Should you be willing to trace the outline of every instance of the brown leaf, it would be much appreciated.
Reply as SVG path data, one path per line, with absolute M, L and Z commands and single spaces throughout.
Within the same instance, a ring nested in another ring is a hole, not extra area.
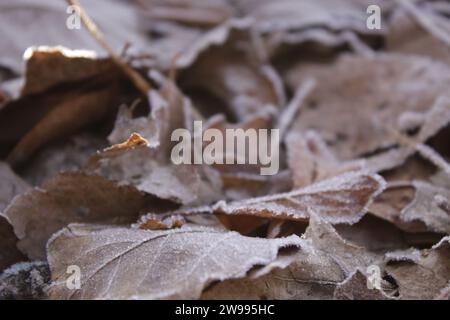
M 358 268 L 364 268 L 381 260 L 380 256 L 368 253 L 365 249 L 347 242 L 339 236 L 330 224 L 313 215 L 306 233 L 306 242 L 301 246 L 301 250 L 293 256 L 293 261 L 285 268 L 275 269 L 267 275 L 249 274 L 245 279 L 227 280 L 219 283 L 206 290 L 202 296 L 203 299 L 305 299 L 332 299 L 335 288 Z
M 112 88 L 108 88 L 101 90 L 87 93 L 71 100 L 65 101 L 58 105 L 33 127 L 20 141 L 14 148 L 8 156 L 8 162 L 14 165 L 18 165 L 28 159 L 28 157 L 45 144 L 67 134 L 73 133 L 89 124 L 100 120 L 106 116 L 113 100 Z
M 120 103 L 120 99 L 126 99 L 124 93 L 131 90 L 119 69 L 110 60 L 99 60 L 91 57 L 81 56 L 77 52 L 59 48 L 36 48 L 31 54 L 25 87 L 20 97 L 7 103 L 0 111 L 1 154 L 9 154 L 9 163 L 15 165 L 21 164 L 45 144 L 62 138 L 101 120 L 105 120 L 107 116 L 113 114 Z
M 57 299 L 194 299 L 199 297 L 204 287 L 214 281 L 242 277 L 253 267 L 257 265 L 263 266 L 277 261 L 281 249 L 288 247 L 300 247 L 302 242 L 299 238 L 294 236 L 282 239 L 268 239 L 248 238 L 234 232 L 225 232 L 210 228 L 189 226 L 165 231 L 157 231 L 104 227 L 90 227 L 86 225 L 71 225 L 53 236 L 48 245 L 48 257 L 51 269 L 53 283 L 50 289 L 50 298 Z M 77 264 L 82 269 L 81 289 L 74 291 L 68 290 L 65 284 L 67 265 Z
M 318 181 L 338 175 L 348 171 L 356 171 L 364 169 L 364 160 L 340 162 L 334 155 L 320 135 L 313 131 L 308 131 L 303 134 L 298 132 L 291 131 L 286 138 L 286 142 L 288 162 L 289 167 L 293 175 L 294 186 L 298 188 L 307 186 Z
M 385 128 L 391 128 L 402 131 L 399 127 L 400 118 L 406 111 L 424 113 L 439 100 L 439 96 L 445 96 L 450 79 L 447 65 L 416 56 L 408 56 L 393 54 L 379 54 L 371 58 L 347 55 L 340 58 L 332 65 L 320 65 L 316 64 L 302 65 L 291 70 L 288 74 L 288 80 L 292 88 L 296 88 L 307 77 L 314 77 L 317 81 L 317 85 L 314 91 L 308 96 L 306 104 L 293 127 L 303 132 L 309 129 L 315 129 L 325 140 L 340 160 L 351 160 L 394 145 L 399 141 Z M 440 109 L 449 110 L 449 106 L 446 102 Z M 415 73 L 421 73 L 420 78 Z
M 309 217 L 308 210 L 312 210 L 323 219 L 332 223 L 343 223 L 352 224 L 357 222 L 366 211 L 367 206 L 375 196 L 379 194 L 384 187 L 384 181 L 380 176 L 356 172 L 352 172 L 338 176 L 332 179 L 326 180 L 305 188 L 295 190 L 288 193 L 284 193 L 230 203 L 220 202 L 214 206 L 214 212 L 229 215 L 247 215 L 265 218 L 273 218 L 300 221 L 306 221 Z
M 189 205 L 209 204 L 217 200 L 221 195 L 220 191 L 221 183 L 217 174 L 211 168 L 198 166 L 166 164 L 165 162 L 154 159 L 154 150 L 146 146 L 138 146 L 133 148 L 127 148 L 119 150 L 106 150 L 92 157 L 85 169 L 86 172 L 99 175 L 113 181 L 126 185 L 131 185 L 135 187 L 140 191 L 153 195 L 159 198 L 173 201 L 177 203 Z
M 218 113 L 223 113 L 228 115 L 230 119 L 244 121 L 259 111 L 268 110 L 281 105 L 284 97 L 280 88 L 280 80 L 276 72 L 273 68 L 254 57 L 256 53 L 252 50 L 248 20 L 231 20 L 230 21 L 205 35 L 200 41 L 192 46 L 190 51 L 181 56 L 177 64 L 180 67 L 189 66 L 180 76 L 180 86 L 187 92 L 201 92 L 205 95 L 214 97 L 216 101 L 222 102 L 216 105 L 215 109 L 211 110 L 211 105 L 203 103 L 193 97 L 193 102 L 202 114 L 209 116 Z
M 147 214 L 144 220 L 138 224 L 139 229 L 150 230 L 166 230 L 168 229 L 179 228 L 186 223 L 183 217 L 179 215 L 167 215 Z
M 399 288 L 400 298 L 405 299 L 432 299 L 438 295 L 442 289 L 447 286 L 450 278 L 450 248 L 449 237 L 445 237 L 437 244 L 430 249 L 422 251 L 417 261 L 402 261 L 398 262 L 392 261 L 386 265 L 385 270 L 388 274 L 394 278 Z
M 46 1 L 38 2 L 31 0 L 19 0 L 12 3 L 0 3 L 0 26 L 3 31 L 2 43 L 0 47 L 0 65 L 13 70 L 18 73 L 23 73 L 23 65 L 22 56 L 26 49 L 32 45 L 45 45 L 54 46 L 59 45 L 74 49 L 79 48 L 96 51 L 103 56 L 107 53 L 91 36 L 85 28 L 75 31 L 65 27 L 65 20 L 68 16 L 66 12 L 67 4 L 63 2 L 50 2 Z M 140 12 L 135 8 L 119 1 L 100 0 L 95 2 L 87 1 L 83 4 L 104 32 L 113 47 L 121 47 L 127 42 L 133 43 L 134 46 L 141 49 L 146 47 L 149 41 L 145 35 L 145 28 L 138 23 Z M 35 24 L 27 23 L 31 17 L 43 21 L 37 29 Z
M 45 259 L 45 245 L 49 237 L 61 228 L 72 222 L 115 223 L 130 223 L 136 220 L 140 212 L 150 200 L 144 195 L 132 187 L 122 186 L 98 176 L 91 176 L 80 173 L 63 173 L 46 182 L 40 188 L 36 188 L 16 198 L 5 211 L 5 215 L 14 227 L 14 231 L 19 239 L 18 247 L 32 259 Z
M 382 291 L 375 288 L 373 289 L 368 289 L 367 282 L 367 276 L 360 271 L 361 270 L 357 270 L 352 274 L 345 280 L 337 286 L 334 292 L 334 299 L 341 300 L 389 300 L 390 298 Z
M 450 214 L 439 206 L 439 199 L 440 197 L 447 201 L 450 199 L 450 189 L 441 188 L 425 182 L 419 181 L 414 181 L 413 185 L 416 191 L 415 193 L 415 197 L 411 203 L 400 212 L 400 218 L 406 222 L 416 221 L 414 220 L 422 221 L 427 226 L 430 231 L 440 232 L 450 234 Z

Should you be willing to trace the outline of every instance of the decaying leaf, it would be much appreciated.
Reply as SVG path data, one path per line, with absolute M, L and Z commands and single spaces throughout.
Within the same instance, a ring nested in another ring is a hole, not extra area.
M 301 246 L 302 242 L 299 238 L 294 236 L 282 239 L 269 239 L 247 238 L 235 232 L 225 232 L 210 228 L 190 226 L 164 231 L 156 231 L 81 225 L 71 225 L 53 236 L 48 245 L 48 257 L 52 274 L 52 285 L 50 289 L 50 299 L 151 299 L 178 298 L 191 299 L 199 297 L 204 287 L 213 281 L 243 277 L 252 267 L 270 264 L 277 260 L 282 248 Z M 68 290 L 65 284 L 67 266 L 75 263 L 80 266 L 83 275 L 80 289 L 75 291 Z

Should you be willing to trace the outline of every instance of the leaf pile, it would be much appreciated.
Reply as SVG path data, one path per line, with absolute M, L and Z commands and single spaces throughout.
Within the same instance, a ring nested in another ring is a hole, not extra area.
M 81 1 L 84 10 L 101 29 L 106 45 L 86 26 L 72 30 L 65 27 L 67 2 L 23 0 L 0 4 L 0 165 L 0 299 L 450 299 L 450 165 L 450 5 L 445 1 L 288 0 L 128 1 L 113 0 Z M 171 160 L 171 132 L 181 127 L 193 133 L 193 121 L 203 121 L 203 129 L 280 129 L 280 171 L 272 176 L 260 175 L 260 164 L 176 165 Z M 382 8 L 382 29 L 370 31 L 366 26 L 368 5 L 377 4 Z M 80 289 L 68 287 L 70 265 L 80 267 Z M 380 288 L 369 288 L 373 266 L 380 271 Z M 43 22 L 38 28 L 27 22 L 33 18 Z

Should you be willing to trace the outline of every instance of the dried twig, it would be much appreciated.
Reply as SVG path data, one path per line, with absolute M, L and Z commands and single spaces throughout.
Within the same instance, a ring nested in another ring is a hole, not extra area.
M 412 1 L 408 0 L 399 0 L 399 2 L 417 21 L 421 26 L 437 39 L 441 41 L 445 44 L 450 47 L 450 37 L 448 33 L 437 26 L 433 20 L 425 13 L 418 9 Z
M 310 93 L 312 92 L 316 85 L 316 80 L 309 78 L 297 89 L 295 94 L 291 101 L 281 115 L 279 119 L 277 127 L 279 128 L 280 132 L 280 138 L 281 140 L 288 130 L 292 122 L 295 118 L 301 106 Z
M 88 16 L 86 12 L 79 2 L 78 0 L 68 0 L 69 4 L 70 4 L 76 7 L 82 21 L 88 30 L 91 34 L 96 40 L 108 53 L 112 59 L 123 72 L 128 76 L 135 86 L 142 94 L 147 95 L 150 90 L 151 90 L 151 86 L 148 81 L 143 78 L 140 74 L 122 60 L 121 58 L 108 43 L 105 38 L 92 19 Z
M 434 149 L 427 145 L 422 143 L 417 142 L 414 140 L 392 128 L 387 128 L 386 128 L 395 138 L 399 143 L 405 146 L 412 148 L 418 152 L 424 158 L 429 161 L 442 170 L 450 177 L 450 164 L 438 153 Z

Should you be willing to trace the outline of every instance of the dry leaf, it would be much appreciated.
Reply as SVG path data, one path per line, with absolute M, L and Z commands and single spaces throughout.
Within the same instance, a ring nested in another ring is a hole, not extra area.
M 364 248 L 356 246 L 343 240 L 332 227 L 326 222 L 313 215 L 306 233 L 306 241 L 287 268 L 276 269 L 267 275 L 251 274 L 244 279 L 230 280 L 220 282 L 204 292 L 201 298 L 208 299 L 332 299 L 335 287 L 358 268 L 363 268 L 380 260 L 380 256 L 366 252 Z
M 320 135 L 313 131 L 308 131 L 304 134 L 291 131 L 286 138 L 286 142 L 288 162 L 289 167 L 293 175 L 294 186 L 298 188 L 307 186 L 318 181 L 338 175 L 348 171 L 356 171 L 365 169 L 364 160 L 360 160 L 341 162 L 334 155 Z
M 313 92 L 307 99 L 306 104 L 293 127 L 303 132 L 309 129 L 314 129 L 323 137 L 340 160 L 351 160 L 394 145 L 398 142 L 386 128 L 398 129 L 399 118 L 405 111 L 416 112 L 425 112 L 436 102 L 438 97 L 445 95 L 450 79 L 447 65 L 416 56 L 408 56 L 392 54 L 380 54 L 373 57 L 344 56 L 340 58 L 332 65 L 301 65 L 288 73 L 288 81 L 294 89 L 307 77 L 314 77 L 318 84 Z
M 132 187 L 122 186 L 98 176 L 91 176 L 80 173 L 63 173 L 46 182 L 39 188 L 36 188 L 16 198 L 6 209 L 4 213 L 13 226 L 15 233 L 19 239 L 18 247 L 32 259 L 45 259 L 45 245 L 49 237 L 61 228 L 72 222 L 115 223 L 130 223 L 136 220 L 140 211 L 148 204 L 149 200 L 146 196 Z
M 391 299 L 385 295 L 382 291 L 375 288 L 373 289 L 368 289 L 367 282 L 367 278 L 360 270 L 356 270 L 353 274 L 348 277 L 348 278 L 338 285 L 334 292 L 334 299 L 341 300 L 386 300 Z
M 185 226 L 181 228 L 164 231 L 151 231 L 135 229 L 114 228 L 77 225 L 71 225 L 53 236 L 48 245 L 48 257 L 52 274 L 53 283 L 50 289 L 50 298 L 55 299 L 187 299 L 194 299 L 199 297 L 204 287 L 213 281 L 243 277 L 252 267 L 266 265 L 277 261 L 281 248 L 301 246 L 302 241 L 294 236 L 282 239 L 269 239 L 247 238 L 235 232 L 225 232 L 210 228 Z M 78 264 L 82 272 L 81 289 L 74 291 L 68 290 L 65 284 L 67 265 Z
M 146 146 L 138 146 L 134 148 L 120 150 L 111 154 L 108 149 L 94 156 L 89 162 L 84 171 L 99 175 L 123 185 L 130 185 L 134 186 L 141 191 L 155 196 L 161 199 L 167 199 L 178 203 L 187 205 L 204 204 L 210 204 L 219 198 L 221 185 L 220 179 L 216 173 L 211 168 L 198 166 L 167 164 L 159 160 L 154 159 L 154 151 L 150 148 Z
M 445 237 L 437 244 L 430 249 L 422 251 L 421 255 L 418 261 L 414 262 L 409 261 L 391 262 L 386 265 L 385 270 L 388 274 L 394 278 L 399 288 L 400 298 L 405 299 L 432 299 L 440 293 L 440 291 L 446 287 L 450 278 L 450 254 L 449 237 Z
M 341 175 L 331 179 L 323 181 L 305 188 L 295 190 L 288 193 L 277 194 L 264 197 L 229 203 L 219 202 L 214 207 L 214 212 L 230 215 L 249 215 L 264 218 L 273 218 L 300 221 L 304 221 L 308 219 L 309 215 L 308 210 L 312 210 L 323 219 L 332 223 L 345 223 L 352 224 L 357 222 L 367 210 L 367 206 L 371 203 L 372 199 L 382 191 L 384 187 L 384 181 L 380 176 L 356 172 Z
M 20 0 L 13 3 L 1 2 L 0 7 L 0 13 L 1 29 L 4 30 L 0 50 L 0 65 L 9 68 L 19 73 L 24 72 L 21 58 L 26 49 L 32 45 L 64 46 L 73 49 L 81 49 L 93 50 L 105 55 L 103 48 L 94 40 L 85 28 L 74 31 L 66 27 L 67 11 L 67 4 L 62 1 L 46 1 Z M 121 49 L 126 42 L 132 43 L 137 48 L 144 48 L 149 42 L 144 35 L 145 29 L 139 22 L 139 10 L 120 1 L 99 0 L 94 2 L 90 1 L 82 1 L 106 35 L 114 48 Z M 38 27 L 33 23 L 28 23 L 32 20 L 42 22 Z

